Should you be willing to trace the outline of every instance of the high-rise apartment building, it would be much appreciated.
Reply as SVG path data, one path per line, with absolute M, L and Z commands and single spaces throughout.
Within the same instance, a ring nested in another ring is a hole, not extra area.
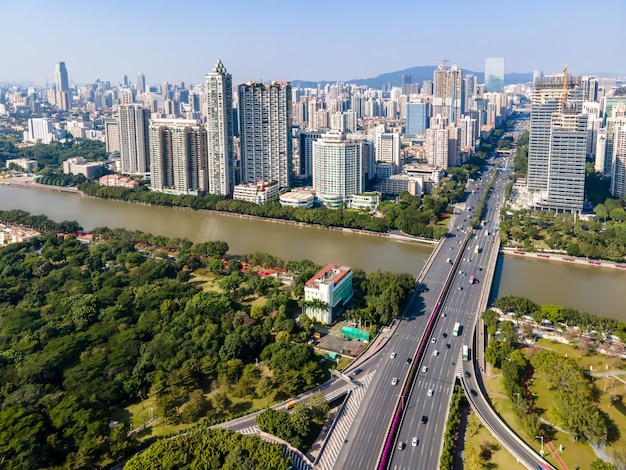
M 445 63 L 437 68 L 434 73 L 434 80 L 432 105 L 432 116 L 440 115 L 449 118 L 451 123 L 456 123 L 461 117 L 464 110 L 464 90 L 463 71 L 454 65 L 446 71 Z
M 57 62 L 55 70 L 55 79 L 56 89 L 57 93 L 66 92 L 69 90 L 69 86 L 68 75 L 66 67 L 64 62 Z
M 119 116 L 120 150 L 120 170 L 122 173 L 135 174 L 146 174 L 150 172 L 150 158 L 148 146 L 148 128 L 150 116 L 150 111 L 139 105 L 131 104 L 120 105 Z
M 120 133 L 119 124 L 119 120 L 114 118 L 104 120 L 105 136 L 105 147 L 108 154 L 115 152 L 119 153 L 121 150 Z
M 426 149 L 426 157 L 429 164 L 434 166 L 439 169 L 446 169 L 449 167 L 448 158 L 448 132 L 446 128 L 439 126 L 435 126 L 426 130 L 426 141 L 425 145 Z
M 401 139 L 399 133 L 385 132 L 384 126 L 380 126 L 376 131 L 374 142 L 376 157 L 376 161 L 395 165 L 396 170 L 400 168 L 401 154 Z
M 611 193 L 613 197 L 618 198 L 626 196 L 626 124 L 616 126 L 613 147 L 613 168 L 611 182 Z
M 606 122 L 606 136 L 605 159 L 604 168 L 609 167 L 611 168 L 609 175 L 611 176 L 611 194 L 615 197 L 620 197 L 624 195 L 624 180 L 625 156 L 624 149 L 625 143 L 623 143 L 626 126 L 626 100 L 612 106 L 611 111 L 611 115 Z
M 313 187 L 319 199 L 327 206 L 337 208 L 348 202 L 351 195 L 362 193 L 364 188 L 363 149 L 363 142 L 347 139 L 345 135 L 337 131 L 331 131 L 324 134 L 312 143 L 313 149 Z
M 485 82 L 484 91 L 486 93 L 504 93 L 504 74 L 505 76 L 504 58 L 487 58 L 485 61 L 485 73 L 484 78 Z
M 233 114 L 232 79 L 219 58 L 212 71 L 206 75 L 206 99 L 208 154 L 208 193 L 227 196 L 232 194 L 235 182 L 234 167 L 233 134 Z
M 529 192 L 546 192 L 548 187 L 550 145 L 551 147 L 552 114 L 560 110 L 565 101 L 571 101 L 582 105 L 582 93 L 579 86 L 580 78 L 564 75 L 549 75 L 541 78 L 537 77 L 534 83 L 531 101 L 531 109 L 529 139 L 527 188 Z
M 207 191 L 207 131 L 197 120 L 175 119 L 154 119 L 148 129 L 151 165 L 151 188 L 155 191 L 173 194 L 185 194 L 202 195 Z
M 241 181 L 245 183 L 257 183 L 260 179 L 268 182 L 277 181 L 280 187 L 287 187 L 291 186 L 292 170 L 291 113 L 291 85 L 287 82 L 274 82 L 266 85 L 256 82 L 239 85 L 238 90 L 240 129 L 241 175 Z

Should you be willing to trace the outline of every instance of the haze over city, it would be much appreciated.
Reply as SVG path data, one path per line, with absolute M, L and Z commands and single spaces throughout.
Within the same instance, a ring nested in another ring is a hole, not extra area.
M 539 68 L 547 73 L 560 71 L 565 62 L 575 74 L 625 73 L 614 52 L 626 49 L 626 37 L 622 34 L 621 21 L 626 15 L 626 2 L 601 0 L 591 6 L 582 0 L 550 2 L 535 0 L 514 4 L 493 1 L 471 2 L 456 0 L 445 2 L 418 2 L 405 0 L 391 4 L 349 0 L 338 2 L 327 0 L 306 3 L 275 0 L 260 3 L 247 0 L 228 2 L 194 0 L 178 6 L 164 0 L 131 2 L 111 0 L 106 5 L 72 0 L 18 2 L 14 0 L 0 3 L 0 17 L 5 19 L 0 37 L 4 45 L 0 73 L 0 82 L 31 82 L 39 86 L 54 81 L 54 64 L 59 61 L 67 63 L 70 82 L 79 84 L 92 82 L 97 78 L 117 83 L 124 74 L 132 77 L 143 71 L 149 83 L 174 82 L 200 83 L 219 57 L 233 75 L 233 84 L 253 80 L 347 80 L 370 77 L 419 65 L 438 65 L 444 57 L 466 70 L 482 71 L 486 57 L 505 57 L 507 72 L 529 72 Z

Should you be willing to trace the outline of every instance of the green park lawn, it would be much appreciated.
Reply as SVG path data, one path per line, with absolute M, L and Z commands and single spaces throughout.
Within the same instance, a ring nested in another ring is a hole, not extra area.
M 500 370 L 492 369 L 493 375 L 485 380 L 487 390 L 494 408 L 510 427 L 536 450 L 540 450 L 541 444 L 539 439 L 531 439 L 525 432 L 519 420 L 513 410 L 515 403 L 505 397 Z M 590 370 L 591 365 L 595 371 L 626 369 L 626 362 L 618 359 L 595 353 L 586 353 L 572 346 L 544 339 L 540 339 L 535 346 L 554 350 L 571 358 L 575 358 L 582 370 Z M 614 406 L 609 406 L 609 398 L 612 393 L 626 396 L 626 384 L 614 378 L 595 378 L 594 383 L 599 392 L 598 406 L 610 419 L 618 430 L 626 430 L 626 406 L 621 402 Z M 565 433 L 552 429 L 549 433 L 553 446 L 558 450 L 560 445 L 564 446 L 560 456 L 569 468 L 588 468 L 596 456 L 591 446 L 583 442 L 575 442 Z M 535 408 L 543 419 L 550 420 L 547 412 L 553 399 L 553 392 L 549 390 L 545 381 L 542 377 L 540 371 L 536 371 L 529 387 L 530 392 L 536 396 Z M 613 450 L 626 448 L 626 436 L 624 432 L 619 432 L 619 438 L 611 443 L 606 449 L 610 455 Z M 548 455 L 547 460 L 558 469 L 556 459 Z M 621 379 L 626 381 L 626 375 L 622 375 Z
M 489 466 L 484 468 L 497 468 L 511 470 L 524 469 L 525 467 L 519 463 L 515 457 L 502 446 L 498 442 L 492 435 L 487 428 L 482 425 L 478 417 L 473 412 L 469 418 L 465 442 L 465 449 L 472 446 L 479 450 L 482 447 L 489 447 L 492 451 L 491 456 L 486 462 Z

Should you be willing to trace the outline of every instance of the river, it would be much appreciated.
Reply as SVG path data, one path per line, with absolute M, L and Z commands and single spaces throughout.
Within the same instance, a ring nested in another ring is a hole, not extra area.
M 221 240 L 228 243 L 231 254 L 244 254 L 256 251 L 265 252 L 286 260 L 309 259 L 319 264 L 332 263 L 361 268 L 367 272 L 380 271 L 407 272 L 417 276 L 433 248 L 429 245 L 316 227 L 280 224 L 265 220 L 247 219 L 218 214 L 142 205 L 83 197 L 73 194 L 0 185 L 0 210 L 22 209 L 33 214 L 43 214 L 55 221 L 75 220 L 87 230 L 103 226 L 138 230 L 171 237 L 185 237 L 195 242 Z M 539 304 L 557 304 L 604 316 L 626 321 L 626 311 L 620 294 L 626 283 L 626 271 L 515 257 L 500 256 L 494 279 L 493 296 L 518 295 L 527 297 Z

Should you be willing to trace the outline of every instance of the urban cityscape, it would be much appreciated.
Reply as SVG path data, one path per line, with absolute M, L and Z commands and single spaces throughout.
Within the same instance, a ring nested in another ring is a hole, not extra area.
M 113 3 L 106 8 L 63 4 L 64 16 L 35 4 L 1 6 L 8 35 L 19 35 L 26 24 L 33 34 L 7 49 L 0 78 L 0 468 L 139 470 L 149 468 L 300 470 L 561 469 L 626 470 L 626 321 L 621 294 L 626 276 L 626 75 L 611 59 L 623 6 L 600 0 L 604 24 L 591 23 L 581 12 L 587 4 L 543 5 L 533 0 L 523 7 L 477 6 L 454 0 L 446 6 L 397 4 L 394 8 L 320 0 L 319 5 L 195 4 L 174 9 L 170 4 Z M 587 41 L 572 41 L 567 26 L 587 21 Z M 48 39 L 39 29 L 62 18 L 66 26 Z

